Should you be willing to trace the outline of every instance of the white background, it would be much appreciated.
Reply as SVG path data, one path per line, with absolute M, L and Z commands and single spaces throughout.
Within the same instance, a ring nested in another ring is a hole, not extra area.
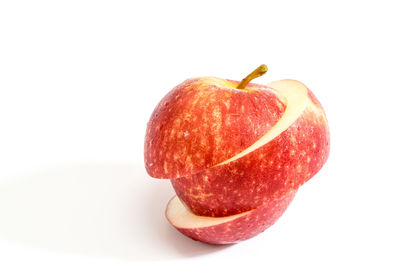
M 258 261 L 265 266 L 399 266 L 400 237 L 399 150 L 399 80 L 400 70 L 399 9 L 393 1 L 111 1 L 0 1 L 0 266 L 125 266 L 150 264 L 191 265 L 242 263 L 247 266 Z M 261 63 L 269 65 L 269 72 L 256 81 L 263 84 L 282 78 L 298 79 L 312 89 L 325 108 L 331 128 L 331 153 L 327 164 L 312 180 L 303 187 L 283 217 L 264 233 L 248 241 L 232 246 L 211 246 L 190 240 L 173 229 L 164 218 L 165 205 L 173 193 L 168 181 L 151 179 L 143 168 L 143 142 L 146 123 L 155 105 L 172 88 L 187 78 L 199 76 L 213 76 L 239 80 Z

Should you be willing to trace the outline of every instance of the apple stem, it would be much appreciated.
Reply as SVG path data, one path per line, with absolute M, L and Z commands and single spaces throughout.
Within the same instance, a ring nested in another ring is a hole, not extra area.
M 250 82 L 252 80 L 265 74 L 268 70 L 267 66 L 264 64 L 262 64 L 242 80 L 237 87 L 237 89 L 245 89 L 246 87 Z

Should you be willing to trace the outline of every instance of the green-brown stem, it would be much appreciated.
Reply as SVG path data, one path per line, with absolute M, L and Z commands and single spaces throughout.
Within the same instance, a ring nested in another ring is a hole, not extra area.
M 237 89 L 245 89 L 245 88 L 250 82 L 252 80 L 265 74 L 268 70 L 267 66 L 264 64 L 261 65 L 247 76 L 241 81 L 237 87 Z

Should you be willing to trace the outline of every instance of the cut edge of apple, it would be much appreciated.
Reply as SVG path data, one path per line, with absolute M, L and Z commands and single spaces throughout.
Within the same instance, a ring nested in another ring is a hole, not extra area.
M 253 210 L 248 211 L 233 215 L 229 216 L 222 217 L 218 217 L 198 216 L 191 212 L 177 196 L 174 196 L 168 203 L 165 214 L 169 222 L 175 227 L 183 229 L 203 228 L 222 224 L 228 222 L 232 221 L 238 218 L 246 215 L 252 212 Z
M 311 101 L 308 95 L 308 90 L 306 86 L 300 82 L 295 80 L 280 80 L 269 83 L 268 86 L 275 90 L 285 101 L 286 107 L 285 112 L 277 123 L 263 136 L 250 146 L 244 150 L 232 157 L 214 166 L 218 166 L 226 164 L 236 160 L 250 153 L 263 146 L 278 136 L 287 129 L 300 117 L 303 112 L 311 102 Z

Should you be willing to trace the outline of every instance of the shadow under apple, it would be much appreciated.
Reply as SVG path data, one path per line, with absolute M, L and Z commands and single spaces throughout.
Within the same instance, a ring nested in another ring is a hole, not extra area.
M 167 221 L 164 216 L 165 206 L 174 193 L 169 181 L 149 178 L 142 165 L 125 162 L 83 162 L 39 170 L 33 173 L 25 173 L 0 182 L 0 239 L 13 240 L 26 246 L 44 248 L 59 252 L 83 254 L 89 256 L 115 258 L 137 261 L 150 261 L 199 256 L 203 254 L 211 253 L 224 249 L 228 246 L 213 246 L 194 241 L 178 233 Z

